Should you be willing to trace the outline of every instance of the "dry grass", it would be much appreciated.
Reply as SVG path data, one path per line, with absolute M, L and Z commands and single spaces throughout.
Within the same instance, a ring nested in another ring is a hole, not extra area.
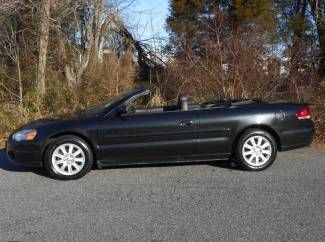
M 321 144 L 325 145 L 325 111 L 324 107 L 320 106 L 315 106 L 315 104 L 312 108 L 312 116 L 315 123 L 316 128 L 316 132 L 314 142 L 317 145 L 321 145 Z

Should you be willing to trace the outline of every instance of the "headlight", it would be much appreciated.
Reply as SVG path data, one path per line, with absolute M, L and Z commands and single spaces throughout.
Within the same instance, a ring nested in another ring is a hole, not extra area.
M 12 139 L 13 137 L 13 140 L 17 141 L 21 141 L 26 140 L 24 141 L 29 141 L 33 140 L 36 136 L 37 135 L 37 131 L 35 130 L 23 130 L 18 132 L 14 134 L 13 133 Z

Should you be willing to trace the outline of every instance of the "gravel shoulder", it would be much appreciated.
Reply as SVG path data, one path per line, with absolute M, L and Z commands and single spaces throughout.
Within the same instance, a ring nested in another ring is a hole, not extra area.
M 41 240 L 98 241 L 106 240 L 113 241 L 137 241 L 141 240 L 186 241 L 236 240 L 251 241 L 271 240 L 276 241 L 323 241 L 325 237 L 325 148 L 307 148 L 279 154 L 273 166 L 262 172 L 249 172 L 243 171 L 225 161 L 203 164 L 120 167 L 101 170 L 94 170 L 85 177 L 76 181 L 63 182 L 49 179 L 41 169 L 20 167 L 10 163 L 7 159 L 4 150 L 0 150 L 0 241 L 37 241 Z

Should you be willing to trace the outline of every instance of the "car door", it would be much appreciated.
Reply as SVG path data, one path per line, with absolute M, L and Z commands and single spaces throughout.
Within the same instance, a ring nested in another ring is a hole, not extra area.
M 156 113 L 141 113 L 113 114 L 109 117 L 102 120 L 99 126 L 98 135 L 100 154 L 100 159 L 105 163 L 122 163 L 124 162 L 129 163 L 133 162 L 137 163 L 146 162 L 158 162 L 162 160 L 177 159 L 181 159 L 191 155 L 194 149 L 196 140 L 196 133 L 198 125 L 198 113 L 195 111 L 177 111 L 163 112 Z
M 231 152 L 232 146 L 232 137 L 235 125 L 237 121 L 233 114 L 233 109 L 226 107 L 219 107 L 215 108 L 200 109 L 199 117 L 198 137 L 196 155 L 205 155 L 217 158 L 224 158 L 228 157 Z

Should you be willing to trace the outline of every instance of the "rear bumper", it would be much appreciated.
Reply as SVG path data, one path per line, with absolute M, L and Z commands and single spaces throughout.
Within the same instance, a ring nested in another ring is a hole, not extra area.
M 32 142 L 15 142 L 10 139 L 9 139 L 6 144 L 6 148 L 8 159 L 12 162 L 20 165 L 31 166 L 35 166 L 39 167 L 42 166 L 42 153 L 40 147 L 36 144 Z
M 310 121 L 309 125 L 302 128 L 297 129 L 293 129 L 285 131 L 282 133 L 281 146 L 281 151 L 285 151 L 304 147 L 309 146 L 313 141 L 313 140 L 315 133 L 315 129 L 314 124 Z
M 280 151 L 287 151 L 295 149 L 303 148 L 311 145 L 312 142 L 308 143 L 296 144 L 293 145 L 287 146 L 282 146 Z

